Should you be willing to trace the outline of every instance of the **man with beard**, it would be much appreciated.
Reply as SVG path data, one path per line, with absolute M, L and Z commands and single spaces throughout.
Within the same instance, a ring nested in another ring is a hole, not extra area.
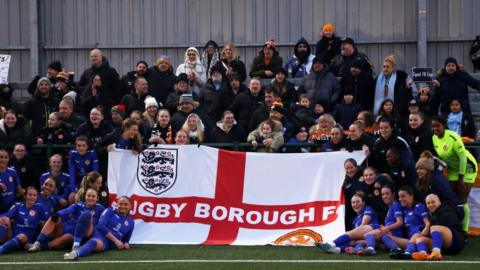
M 321 39 L 317 42 L 316 47 L 316 55 L 324 59 L 326 63 L 331 63 L 331 61 L 335 56 L 341 52 L 341 41 L 340 37 L 335 36 L 334 31 L 334 25 L 328 23 L 323 26 L 321 34 Z
M 136 65 L 135 70 L 131 71 L 126 74 L 121 78 L 122 90 L 122 96 L 133 93 L 134 91 L 134 86 L 136 78 L 140 76 L 142 77 L 146 75 L 145 74 L 148 68 L 148 63 L 143 60 L 139 60 Z
M 60 61 L 53 61 L 48 64 L 46 77 L 47 77 L 53 85 L 54 83 L 55 85 L 57 76 L 62 70 L 62 65 Z M 32 96 L 34 95 L 37 88 L 37 84 L 39 80 L 42 76 L 36 76 L 31 82 L 28 86 L 28 91 Z
M 358 51 L 353 39 L 349 37 L 342 40 L 341 47 L 341 53 L 336 55 L 332 60 L 330 66 L 334 74 L 339 77 L 344 77 L 350 72 L 350 68 L 353 61 L 358 60 L 362 62 L 363 71 L 367 74 L 372 77 L 374 76 L 374 68 L 370 61 L 366 55 Z
M 288 62 L 285 67 L 288 72 L 288 77 L 295 78 L 302 78 L 309 74 L 311 69 L 312 63 L 314 57 L 311 53 L 310 47 L 306 39 L 302 37 L 298 41 L 294 49 L 294 54 L 292 58 Z
M 31 123 L 32 136 L 36 137 L 40 135 L 41 128 L 47 124 L 47 120 L 50 113 L 56 108 L 58 103 L 56 103 L 51 92 L 52 86 L 50 81 L 47 77 L 43 77 L 38 80 L 37 84 L 37 88 L 34 93 L 33 97 L 26 102 L 24 106 L 23 114 Z

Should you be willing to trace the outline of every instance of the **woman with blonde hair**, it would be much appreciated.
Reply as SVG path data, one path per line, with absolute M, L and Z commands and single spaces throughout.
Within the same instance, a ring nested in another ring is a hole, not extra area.
M 80 187 L 78 191 L 75 195 L 75 203 L 78 202 L 83 201 L 85 197 L 85 193 L 88 188 L 91 188 L 95 190 L 100 194 L 100 190 L 102 186 L 102 177 L 99 172 L 93 171 L 84 176 L 81 182 Z M 100 197 L 99 195 L 99 201 L 101 198 Z
M 189 142 L 192 144 L 196 144 L 200 143 L 205 142 L 205 127 L 202 121 L 198 115 L 194 113 L 191 113 L 187 118 L 182 127 L 182 130 L 186 132 L 189 138 Z
M 334 117 L 330 114 L 322 114 L 318 119 L 317 124 L 311 127 L 309 131 L 309 135 L 310 141 L 311 141 L 317 144 L 321 147 L 325 143 L 329 142 L 330 138 L 330 132 L 331 130 L 336 124 Z
M 228 77 L 235 73 L 239 75 L 241 83 L 246 79 L 246 69 L 245 65 L 241 60 L 235 45 L 232 43 L 227 43 L 224 47 L 221 52 L 221 60 L 217 62 L 215 66 L 219 69 L 223 77 Z
M 159 109 L 159 104 L 160 106 L 162 105 L 158 103 L 154 97 L 149 96 L 145 99 L 144 104 L 145 102 L 145 110 L 143 113 L 143 122 L 146 129 L 148 130 L 152 129 L 152 128 L 155 123 Z
M 408 105 L 410 100 L 412 100 L 414 91 L 416 94 L 416 88 L 412 80 L 406 72 L 397 69 L 396 57 L 393 55 L 389 55 L 384 59 L 382 67 L 382 72 L 376 77 L 375 82 L 374 107 L 373 111 L 378 112 L 381 107 L 382 102 L 386 99 L 390 99 L 394 102 L 398 112 L 401 115 L 408 115 Z

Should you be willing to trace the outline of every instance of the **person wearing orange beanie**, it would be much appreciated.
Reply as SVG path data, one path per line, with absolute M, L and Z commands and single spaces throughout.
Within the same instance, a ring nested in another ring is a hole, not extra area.
M 322 58 L 325 62 L 329 64 L 335 55 L 339 54 L 341 46 L 341 41 L 340 37 L 336 37 L 334 33 L 335 29 L 331 23 L 327 23 L 322 27 L 321 38 L 316 45 L 316 55 Z

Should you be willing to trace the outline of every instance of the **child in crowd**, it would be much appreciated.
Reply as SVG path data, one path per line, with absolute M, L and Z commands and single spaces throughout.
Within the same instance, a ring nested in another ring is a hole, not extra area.
M 447 120 L 447 127 L 462 137 L 475 138 L 475 125 L 473 117 L 471 114 L 462 110 L 462 105 L 458 99 L 453 99 L 450 104 L 450 113 L 445 117 Z
M 284 142 L 283 134 L 278 130 L 281 130 L 281 123 L 270 119 L 262 122 L 257 129 L 253 131 L 249 134 L 247 138 L 247 142 L 252 144 L 253 150 L 257 150 L 259 152 L 276 152 L 279 148 Z M 263 145 L 263 147 L 259 147 L 259 145 Z
M 298 127 L 299 126 L 304 126 L 308 128 L 309 127 L 315 124 L 315 119 L 316 121 L 314 110 L 310 107 L 311 103 L 310 99 L 307 94 L 301 94 L 298 99 L 298 101 L 294 104 L 292 104 L 291 108 L 293 115 L 294 120 Z

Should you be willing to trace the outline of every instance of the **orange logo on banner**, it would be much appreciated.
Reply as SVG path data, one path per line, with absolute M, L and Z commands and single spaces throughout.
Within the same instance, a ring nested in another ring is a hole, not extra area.
M 319 243 L 323 242 L 323 239 L 321 235 L 311 230 L 307 229 L 299 229 L 286 234 L 280 237 L 276 240 L 275 239 L 274 244 L 278 245 L 289 246 L 315 246 L 315 243 Z

